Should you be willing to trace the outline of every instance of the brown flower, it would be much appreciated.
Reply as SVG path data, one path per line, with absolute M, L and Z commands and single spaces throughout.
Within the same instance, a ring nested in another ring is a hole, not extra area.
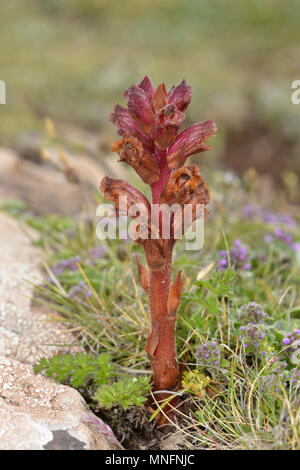
M 182 133 L 178 135 L 173 144 L 168 150 L 167 157 L 169 168 L 173 170 L 179 168 L 184 164 L 187 157 L 193 154 L 205 151 L 211 148 L 205 143 L 206 139 L 215 135 L 217 130 L 216 125 L 213 119 L 210 119 L 205 122 L 195 124 L 185 129 Z
M 166 87 L 164 83 L 163 83 L 159 85 L 158 86 L 153 95 L 151 102 L 152 107 L 155 113 L 160 111 L 161 109 L 167 105 L 168 101 L 167 96 Z
M 185 117 L 184 113 L 177 110 L 176 105 L 173 103 L 165 106 L 158 111 L 155 116 L 155 133 L 154 135 L 155 143 L 160 150 L 165 150 L 170 147 L 174 141 L 176 136 L 183 121 Z
M 124 140 L 116 141 L 112 146 L 112 150 L 117 153 L 118 153 L 120 157 L 120 161 L 123 161 L 129 164 L 137 173 L 145 183 L 150 185 L 159 180 L 160 174 L 160 170 L 157 161 L 149 152 L 145 151 L 143 145 L 139 140 L 134 137 L 128 137 L 125 133 L 123 139 Z
M 174 103 L 179 111 L 184 112 L 188 106 L 191 100 L 192 93 L 192 89 L 191 88 L 187 83 L 185 79 L 183 79 L 181 83 L 177 86 L 172 87 L 167 96 L 168 96 L 168 102 L 170 103 Z
M 150 215 L 150 204 L 147 198 L 137 189 L 128 183 L 122 180 L 114 179 L 105 176 L 102 180 L 100 184 L 100 191 L 104 193 L 105 197 L 115 203 L 117 210 L 118 208 L 120 199 L 122 196 L 127 198 L 128 209 L 133 205 L 139 205 L 145 208 Z
M 160 198 L 160 204 L 167 203 L 169 206 L 177 203 L 181 205 L 188 204 L 192 201 L 197 201 L 198 204 L 203 204 L 205 205 L 209 203 L 209 191 L 201 173 L 199 169 L 195 164 L 191 166 L 185 167 L 175 170 L 171 173 L 170 178 L 163 191 Z
M 205 207 L 209 202 L 210 196 L 209 191 L 201 173 L 197 166 L 193 165 L 194 166 L 185 167 L 172 171 L 170 178 L 161 195 L 160 204 L 167 204 L 174 207 L 172 226 L 172 236 L 176 239 L 180 238 L 192 223 L 198 218 L 204 217 L 209 213 Z

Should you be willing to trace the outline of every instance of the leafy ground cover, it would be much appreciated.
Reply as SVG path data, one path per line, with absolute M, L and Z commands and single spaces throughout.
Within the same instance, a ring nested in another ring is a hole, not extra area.
M 299 449 L 299 410 L 300 276 L 299 272 L 300 252 L 299 220 L 283 198 L 268 197 L 268 207 L 261 206 L 264 182 L 250 173 L 243 179 L 214 172 L 209 186 L 218 189 L 212 194 L 211 215 L 206 219 L 204 248 L 198 252 L 185 252 L 183 241 L 177 244 L 175 252 L 175 266 L 184 270 L 184 295 L 180 306 L 177 327 L 177 350 L 182 369 L 181 400 L 175 432 L 180 435 L 182 448 L 229 449 Z M 155 425 L 155 412 L 147 409 L 151 368 L 143 347 L 149 328 L 149 319 L 145 295 L 137 283 L 135 255 L 142 257 L 140 250 L 123 240 L 99 241 L 96 236 L 96 219 L 83 212 L 78 220 L 54 216 L 37 218 L 16 204 L 6 204 L 6 209 L 40 232 L 39 244 L 45 252 L 45 284 L 36 286 L 36 301 L 50 305 L 74 333 L 82 352 L 76 356 L 59 356 L 47 361 L 43 358 L 36 367 L 37 372 L 44 371 L 58 380 L 78 388 L 93 409 L 111 425 L 118 438 L 129 448 L 135 448 L 134 431 L 143 429 L 147 448 L 157 448 L 157 429 Z M 162 414 L 165 403 L 160 403 Z

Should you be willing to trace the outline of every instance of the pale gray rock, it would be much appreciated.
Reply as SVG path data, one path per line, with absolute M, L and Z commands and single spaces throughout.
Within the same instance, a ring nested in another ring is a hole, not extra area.
M 0 450 L 85 449 L 113 449 L 121 448 L 112 433 L 107 433 L 105 425 L 89 411 L 82 397 L 75 389 L 55 383 L 52 379 L 39 375 L 34 375 L 32 365 L 38 362 L 41 357 L 50 357 L 60 352 L 79 351 L 72 335 L 65 327 L 63 322 L 54 321 L 54 312 L 32 303 L 33 289 L 33 282 L 43 282 L 40 270 L 41 255 L 38 249 L 32 246 L 31 240 L 35 238 L 35 233 L 21 227 L 17 221 L 0 213 L 0 386 Z
M 23 231 L 17 221 L 3 214 L 0 214 L 0 244 L 1 248 L 0 259 L 0 351 L 2 355 L 15 358 L 23 363 L 36 364 L 42 356 L 49 357 L 60 352 L 70 352 L 74 338 L 66 329 L 63 323 L 50 321 L 53 313 L 44 306 L 32 305 L 33 282 L 43 282 L 39 267 L 41 256 L 38 249 L 32 246 L 30 239 L 35 234 Z M 69 347 L 58 347 L 57 344 L 65 344 Z
M 105 450 L 122 449 L 116 440 L 109 440 L 106 435 L 101 434 L 98 428 L 87 423 L 85 417 L 91 413 L 80 394 L 75 389 L 62 385 L 42 376 L 34 374 L 31 366 L 0 356 L 0 450 L 77 450 L 81 449 L 92 450 Z

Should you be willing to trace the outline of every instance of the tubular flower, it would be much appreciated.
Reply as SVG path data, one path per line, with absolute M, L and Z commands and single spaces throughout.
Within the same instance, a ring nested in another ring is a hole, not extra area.
M 160 174 L 160 170 L 156 159 L 152 157 L 150 153 L 144 148 L 142 143 L 138 139 L 134 137 L 130 137 L 125 134 L 122 141 L 117 141 L 113 144 L 112 149 L 114 152 L 118 153 L 120 157 L 120 161 L 128 163 L 137 173 L 146 184 L 151 184 L 159 180 Z
M 208 121 L 202 122 L 191 126 L 186 129 L 180 134 L 177 137 L 173 145 L 169 148 L 167 156 L 168 164 L 171 169 L 175 169 L 182 166 L 188 156 L 211 149 L 212 148 L 205 143 L 206 139 L 215 135 L 217 129 L 213 119 L 209 119 Z
M 166 203 L 170 205 L 177 203 L 183 204 L 187 204 L 197 198 L 199 204 L 203 204 L 205 205 L 209 203 L 209 191 L 201 173 L 197 166 L 193 165 L 194 166 L 184 167 L 173 171 L 168 182 L 165 186 L 160 197 L 160 203 Z
M 176 233 L 180 232 L 180 223 L 185 215 L 185 208 L 188 204 L 192 209 L 187 226 L 197 218 L 207 215 L 205 207 L 209 202 L 209 191 L 201 173 L 196 165 L 183 167 L 187 156 L 210 149 L 205 140 L 215 135 L 217 129 L 213 119 L 190 126 L 180 133 L 180 129 L 185 117 L 184 113 L 191 100 L 192 90 L 185 80 L 168 91 L 163 83 L 155 87 L 147 76 L 137 86 L 133 85 L 125 91 L 124 95 L 127 100 L 127 107 L 116 105 L 110 119 L 117 129 L 117 133 L 123 138 L 113 143 L 112 150 L 120 156 L 120 161 L 129 164 L 146 184 L 150 185 L 152 196 L 152 205 L 140 191 L 124 181 L 106 177 L 101 181 L 100 189 L 108 199 L 115 203 L 117 216 L 123 212 L 133 218 L 139 229 L 139 234 L 134 240 L 144 248 L 148 269 L 137 260 L 140 282 L 148 296 L 151 316 L 151 330 L 145 348 L 149 356 L 153 372 L 154 389 L 157 391 L 156 400 L 160 401 L 166 399 L 180 385 L 180 373 L 176 357 L 175 340 L 175 325 L 183 284 L 180 271 L 171 283 L 172 265 L 172 253 L 177 238 Z M 177 401 L 174 397 L 164 409 L 171 416 Z M 170 231 L 167 237 L 162 229 L 163 219 L 167 215 Z M 203 212 L 196 210 L 200 204 Z M 125 204 L 119 201 L 125 197 Z M 159 215 L 153 219 L 153 212 Z

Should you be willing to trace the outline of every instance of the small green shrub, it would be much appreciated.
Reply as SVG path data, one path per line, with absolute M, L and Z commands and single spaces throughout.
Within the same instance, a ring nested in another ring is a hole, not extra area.
M 111 361 L 111 355 L 104 353 L 95 358 L 89 354 L 79 353 L 75 355 L 56 355 L 49 359 L 41 358 L 39 364 L 35 365 L 34 368 L 35 374 L 44 371 L 48 377 L 53 377 L 59 382 L 69 383 L 76 388 L 83 386 L 89 381 L 93 382 L 98 386 L 108 382 L 112 374 L 114 367 Z
M 146 396 L 152 387 L 150 383 L 150 377 L 129 378 L 125 378 L 109 385 L 104 385 L 98 388 L 94 396 L 101 406 L 109 408 L 116 405 L 121 405 L 126 411 L 131 405 L 142 406 L 146 400 Z
M 72 385 L 74 388 L 87 387 L 97 391 L 93 397 L 102 406 L 108 408 L 117 405 L 121 405 L 126 411 L 131 405 L 142 406 L 146 400 L 146 396 L 151 388 L 150 377 L 128 378 L 124 378 L 112 383 L 108 383 L 111 378 L 114 367 L 111 361 L 111 355 L 104 353 L 95 358 L 89 354 L 79 353 L 75 355 L 56 355 L 49 359 L 41 358 L 38 364 L 34 366 L 35 373 L 45 372 L 48 377 L 53 377 L 58 382 Z

